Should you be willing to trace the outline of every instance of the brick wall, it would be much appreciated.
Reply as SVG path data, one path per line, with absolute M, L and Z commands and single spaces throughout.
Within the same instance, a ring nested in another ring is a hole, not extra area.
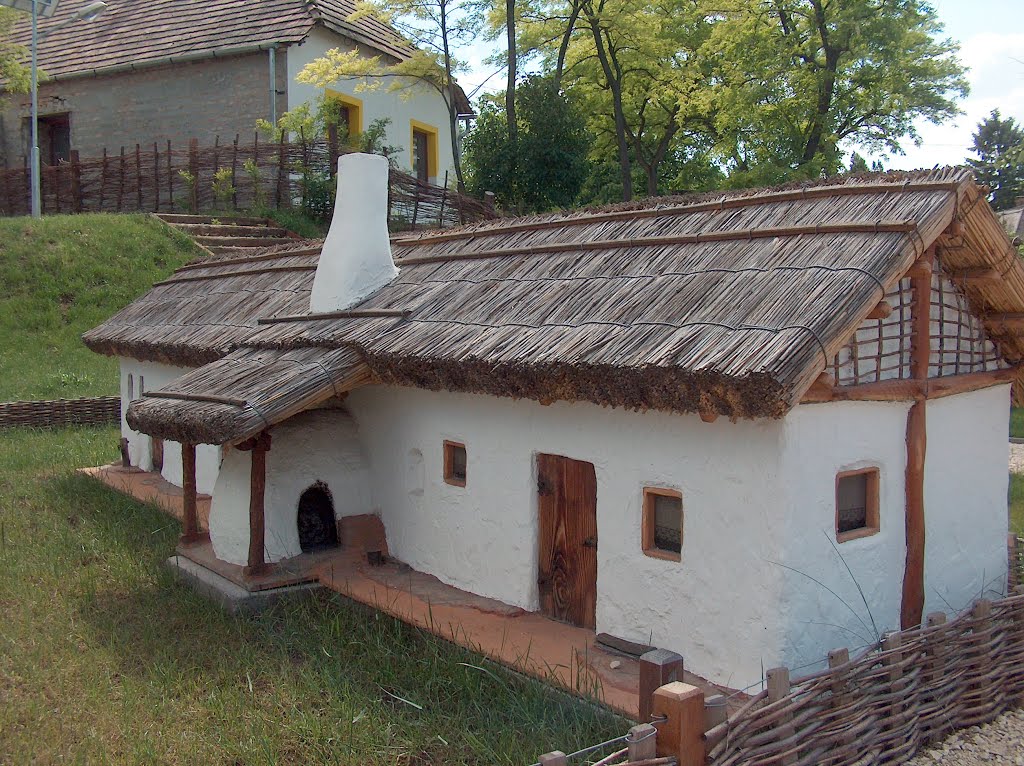
M 222 142 L 231 142 L 236 134 L 251 142 L 257 119 L 269 117 L 269 54 L 265 51 L 233 57 L 156 67 L 107 76 L 76 78 L 41 84 L 39 95 L 39 115 L 70 112 L 71 146 L 84 157 L 98 157 L 104 148 L 116 154 L 122 146 L 134 148 L 136 142 L 151 147 L 155 140 L 163 147 L 169 139 L 175 148 L 185 149 L 190 138 L 197 138 L 202 145 L 211 145 L 218 134 Z M 4 97 L 0 121 L 0 165 L 20 166 L 29 143 L 27 134 L 30 100 L 26 94 Z M 285 48 L 277 51 L 278 113 L 286 109 L 287 69 Z

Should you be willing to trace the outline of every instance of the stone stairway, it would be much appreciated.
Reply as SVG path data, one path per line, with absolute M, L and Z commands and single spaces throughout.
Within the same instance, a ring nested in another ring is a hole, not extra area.
M 244 256 L 264 248 L 291 243 L 302 238 L 288 230 L 277 226 L 268 219 L 247 217 L 180 214 L 161 214 L 154 215 L 169 225 L 191 236 L 196 242 L 213 255 L 220 257 Z

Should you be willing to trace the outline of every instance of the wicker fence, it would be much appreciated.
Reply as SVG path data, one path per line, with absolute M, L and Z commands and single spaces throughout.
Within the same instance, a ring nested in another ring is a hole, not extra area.
M 0 428 L 17 427 L 48 427 L 78 424 L 103 424 L 117 422 L 120 418 L 120 396 L 105 396 L 65 400 L 31 401 L 23 401 L 0 403 Z
M 70 162 L 41 168 L 41 203 L 43 213 L 116 212 L 189 212 L 247 210 L 257 207 L 290 207 L 308 193 L 317 179 L 330 178 L 345 148 L 327 140 L 291 141 L 283 134 L 278 142 L 261 141 L 257 133 L 251 141 L 241 142 L 239 135 L 230 143 L 201 147 L 195 139 L 185 148 L 153 143 L 113 152 L 103 151 L 102 156 L 82 159 L 73 151 Z M 449 189 L 424 183 L 412 175 L 391 169 L 389 203 L 393 229 L 445 227 L 494 217 L 493 207 Z M 20 166 L 0 170 L 0 214 L 8 216 L 29 214 L 30 177 L 26 161 Z M 223 172 L 220 196 L 213 190 L 216 171 Z

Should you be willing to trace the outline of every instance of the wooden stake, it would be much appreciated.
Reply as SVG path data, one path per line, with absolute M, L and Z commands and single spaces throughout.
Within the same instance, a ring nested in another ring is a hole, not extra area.
M 632 727 L 629 731 L 627 739 L 627 760 L 631 762 L 654 758 L 657 754 L 656 749 L 657 730 L 652 724 L 643 723 Z
M 672 682 L 657 689 L 653 697 L 654 716 L 664 717 L 663 723 L 658 727 L 657 752 L 658 756 L 675 756 L 678 766 L 704 766 L 704 695 L 700 688 L 680 682 Z
M 653 709 L 653 695 L 658 688 L 675 681 L 681 681 L 683 677 L 683 657 L 675 652 L 663 649 L 656 649 L 641 655 L 639 662 L 639 719 L 642 724 L 650 722 Z
M 250 535 L 247 565 L 242 572 L 247 576 L 254 576 L 264 573 L 267 568 L 265 560 L 265 498 L 266 476 L 266 453 L 270 447 L 270 434 L 264 431 L 262 434 L 251 441 L 250 502 L 249 512 L 250 520 Z
M 561 751 L 553 751 L 542 755 L 538 758 L 540 766 L 567 766 L 568 762 L 566 754 Z
M 182 443 L 181 448 L 182 452 L 183 528 L 180 543 L 186 545 L 197 542 L 201 537 L 198 526 L 197 503 L 196 474 L 196 444 Z

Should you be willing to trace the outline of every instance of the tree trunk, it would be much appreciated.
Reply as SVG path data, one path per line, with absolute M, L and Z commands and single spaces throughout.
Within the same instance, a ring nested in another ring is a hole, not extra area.
M 623 109 L 621 82 L 612 67 L 609 52 L 605 47 L 599 17 L 594 13 L 592 5 L 588 2 L 584 8 L 594 39 L 598 59 L 605 75 L 607 84 L 612 96 L 616 138 L 618 147 L 618 157 L 623 187 L 623 201 L 628 201 L 633 198 L 631 161 L 626 131 L 626 122 Z
M 559 48 L 553 79 L 555 90 L 560 92 L 561 86 L 561 81 L 568 47 L 581 7 L 579 0 L 574 0 L 571 12 L 567 26 L 562 36 Z

